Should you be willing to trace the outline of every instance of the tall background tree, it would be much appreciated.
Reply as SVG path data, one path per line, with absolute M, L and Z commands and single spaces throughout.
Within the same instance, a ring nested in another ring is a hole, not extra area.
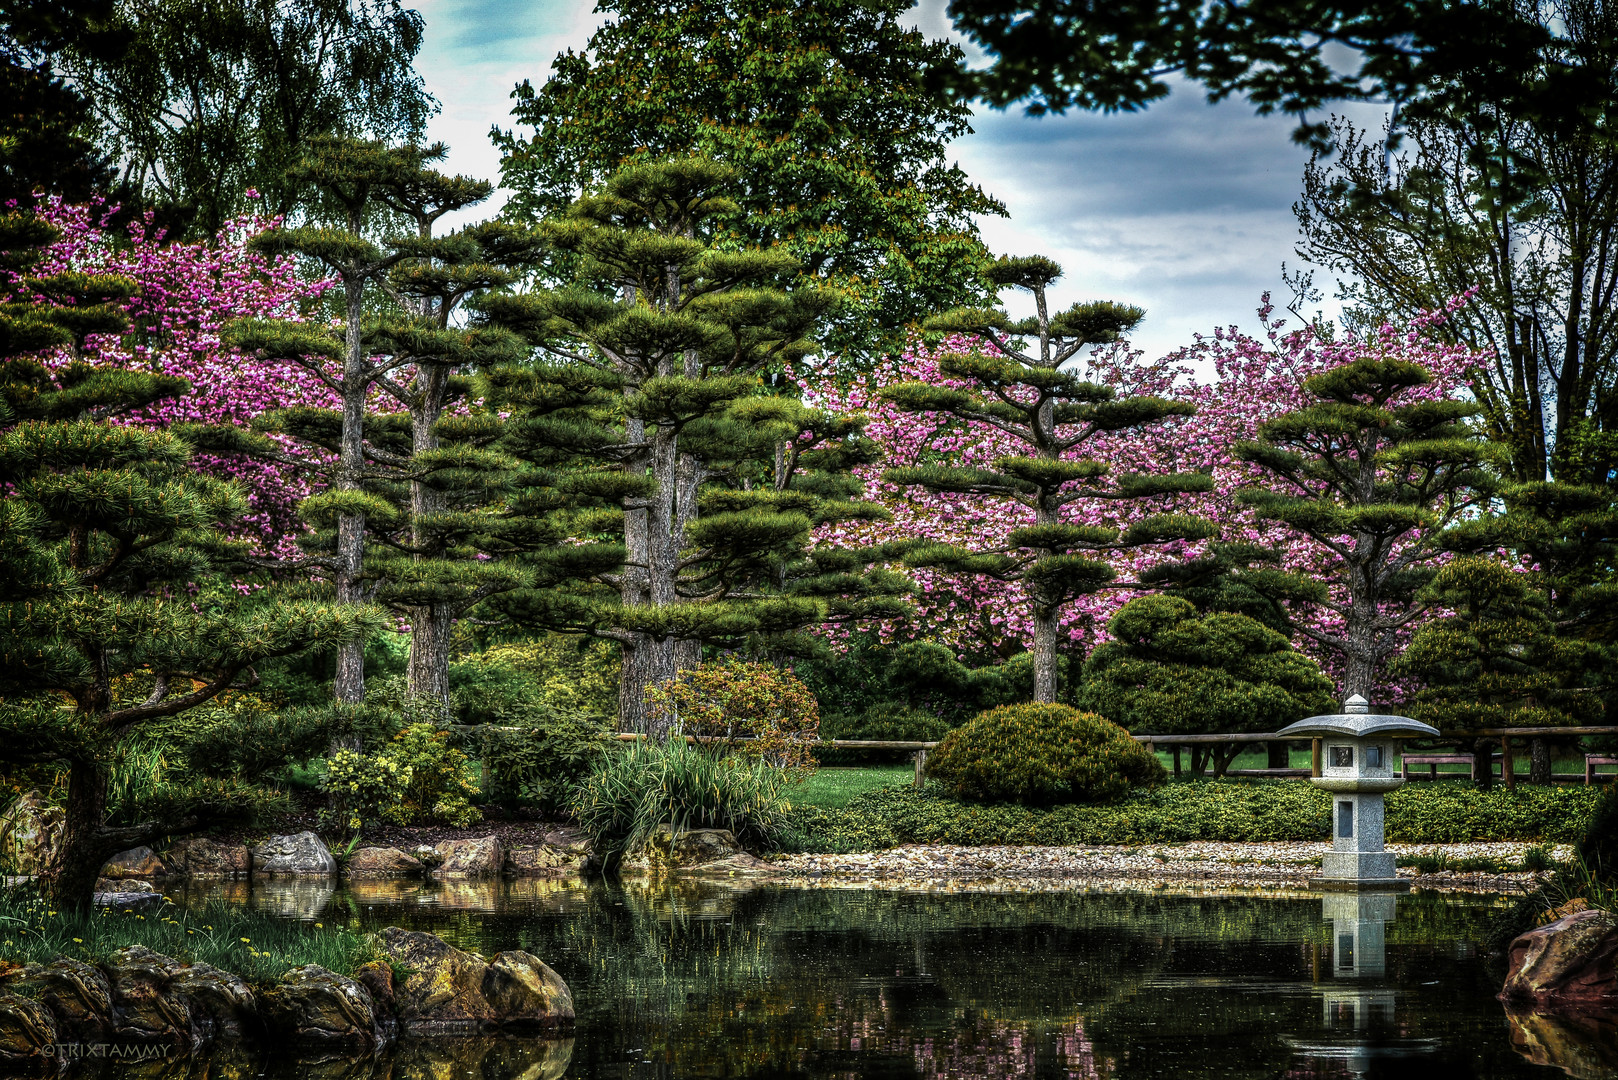
M 1033 293 L 1037 314 L 1016 322 L 997 309 L 958 309 L 930 320 L 928 327 L 979 341 L 980 351 L 942 356 L 939 369 L 951 386 L 914 382 L 887 386 L 882 395 L 903 410 L 930 415 L 937 423 L 973 422 L 995 433 L 1010 452 L 975 469 L 935 464 L 892 469 L 885 476 L 892 483 L 940 492 L 1005 499 L 1025 507 L 1033 519 L 986 548 L 934 544 L 906 554 L 909 564 L 1023 583 L 1032 619 L 1036 702 L 1056 702 L 1059 624 L 1063 608 L 1079 597 L 1110 587 L 1117 570 L 1100 556 L 1146 545 L 1209 537 L 1218 530 L 1186 515 L 1169 513 L 1144 518 L 1123 528 L 1074 520 L 1074 504 L 1128 502 L 1212 489 L 1208 475 L 1112 474 L 1109 464 L 1086 455 L 1096 437 L 1193 413 L 1191 405 L 1148 395 L 1119 397 L 1116 391 L 1063 368 L 1086 347 L 1115 341 L 1144 317 L 1139 309 L 1097 301 L 1051 314 L 1046 289 L 1062 272 L 1052 260 L 1036 257 L 999 259 L 987 273 L 995 288 L 1020 288 Z M 1038 342 L 1025 352 L 1022 338 Z
M 309 209 L 312 196 L 309 180 L 290 172 L 314 136 L 331 135 L 392 141 L 419 139 L 436 106 L 412 65 L 422 43 L 422 17 L 394 0 L 116 0 L 97 13 L 97 38 L 67 40 L 48 58 L 51 69 L 94 111 L 100 148 L 111 155 L 131 188 L 177 223 L 207 237 L 244 208 L 248 188 L 258 188 L 273 215 Z M 101 46 L 104 37 L 121 43 L 116 53 Z
M 1389 328 L 1364 346 L 1342 346 L 1347 354 L 1363 348 L 1362 355 L 1305 381 L 1308 405 L 1259 425 L 1256 439 L 1236 445 L 1235 456 L 1257 466 L 1262 478 L 1238 494 L 1260 516 L 1309 539 L 1324 555 L 1322 571 L 1341 591 L 1318 602 L 1328 617 L 1295 620 L 1295 631 L 1344 658 L 1343 695 L 1375 700 L 1382 689 L 1377 676 L 1403 644 L 1402 637 L 1428 607 L 1429 595 L 1421 592 L 1447 548 L 1445 534 L 1484 506 L 1493 485 L 1489 467 L 1499 455 L 1468 422 L 1476 405 L 1422 392 L 1434 383 L 1432 373 L 1411 358 L 1421 347 Z
M 537 556 L 555 570 L 553 588 L 513 594 L 498 604 L 519 624 L 602 636 L 622 646 L 619 720 L 623 729 L 666 735 L 668 719 L 647 713 L 646 690 L 696 662 L 703 642 L 737 644 L 791 633 L 835 617 L 894 611 L 889 594 L 909 588 L 897 574 L 862 572 L 886 551 L 853 555 L 830 546 L 808 550 L 811 526 L 881 513 L 848 500 L 858 485 L 841 476 L 864 450 L 856 425 L 767 388 L 765 373 L 800 361 L 816 349 L 810 336 L 836 301 L 829 291 L 802 283 L 797 260 L 779 247 L 728 251 L 713 242 L 737 206 L 728 194 L 737 177 L 730 167 L 705 159 L 685 158 L 627 168 L 542 227 L 543 236 L 578 262 L 594 289 L 573 286 L 485 298 L 484 318 L 526 333 L 549 362 L 495 377 L 491 400 L 514 417 L 509 450 L 538 466 L 564 472 L 556 485 L 616 506 L 578 539 L 599 541 L 583 550 L 546 551 Z
M 1510 475 L 1524 483 L 1553 477 L 1575 483 L 1606 483 L 1618 460 L 1618 326 L 1612 315 L 1618 268 L 1618 13 L 1601 0 L 1584 0 L 1539 9 L 1541 20 L 1555 20 L 1559 34 L 1525 87 L 1531 98 L 1460 100 L 1406 125 L 1408 136 L 1399 154 L 1388 154 L 1385 140 L 1339 121 L 1336 157 L 1311 161 L 1296 210 L 1301 232 L 1299 255 L 1336 273 L 1351 322 L 1367 328 L 1441 308 L 1450 297 L 1472 291 L 1476 298 L 1436 331 L 1492 358 L 1478 369 L 1475 390 L 1491 435 L 1511 448 Z
M 132 741 L 164 719 L 187 712 L 253 680 L 255 663 L 343 642 L 375 628 L 371 612 L 290 599 L 273 587 L 242 597 L 192 599 L 187 587 L 232 563 L 239 553 L 221 531 L 247 508 L 241 489 L 193 469 L 188 445 L 170 433 L 110 421 L 110 417 L 186 392 L 186 383 L 171 376 L 73 363 L 52 372 L 30 353 L 56 345 L 80 350 L 87 336 L 120 333 L 126 326 L 117 305 L 134 289 L 131 282 L 108 275 L 28 274 L 53 231 L 33 218 L 15 213 L 0 220 L 0 264 L 12 273 L 0 312 L 0 479 L 8 494 L 0 508 L 0 754 L 7 763 L 61 762 L 68 774 L 62 851 L 49 887 L 59 905 L 87 909 L 103 861 L 118 851 L 197 828 L 213 816 L 241 809 L 243 793 L 227 784 L 189 790 L 130 824 L 109 825 L 109 781 L 113 765 Z
M 711 157 L 738 170 L 735 207 L 715 218 L 714 244 L 728 248 L 777 245 L 800 261 L 803 276 L 838 293 L 843 301 L 822 336 L 831 353 L 897 351 L 906 327 L 929 313 L 981 299 L 977 274 L 989 260 L 972 216 L 1006 212 L 943 156 L 950 141 L 969 131 L 970 109 L 942 85 L 961 53 L 947 41 L 931 41 L 900 22 L 909 5 L 901 0 L 840 0 L 793 8 L 756 0 L 674 5 L 661 0 L 611 0 L 596 9 L 614 17 L 594 34 L 585 52 L 557 56 L 552 77 L 537 88 L 525 82 L 515 90 L 513 117 L 532 133 L 496 131 L 504 186 L 514 191 L 506 213 L 533 221 L 563 209 L 624 165 L 685 153 Z

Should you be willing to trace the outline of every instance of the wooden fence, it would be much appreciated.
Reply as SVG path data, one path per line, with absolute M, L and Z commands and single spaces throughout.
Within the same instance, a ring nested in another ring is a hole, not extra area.
M 1499 739 L 1501 746 L 1501 777 L 1507 788 L 1515 788 L 1516 779 L 1512 748 L 1513 739 L 1544 738 L 1565 738 L 1600 735 L 1618 735 L 1618 726 L 1587 726 L 1583 727 L 1492 728 L 1446 733 L 1437 739 L 1415 735 L 1388 735 L 1396 739 L 1424 739 L 1441 744 L 1457 744 L 1464 740 L 1483 738 Z M 1135 735 L 1131 737 L 1153 752 L 1160 746 L 1174 748 L 1174 774 L 1181 775 L 1178 748 L 1182 746 L 1213 744 L 1254 746 L 1272 742 L 1301 743 L 1307 740 L 1281 737 L 1277 734 L 1230 733 L 1183 735 Z M 923 783 L 927 754 L 939 744 L 935 741 L 907 741 L 818 739 L 814 745 L 829 748 L 911 751 L 915 766 L 915 786 Z M 1311 769 L 1228 769 L 1223 775 L 1254 777 L 1300 777 L 1321 775 L 1323 739 L 1309 739 L 1311 747 Z M 456 726 L 461 731 L 514 731 L 522 729 L 503 726 Z M 1553 780 L 1590 782 L 1589 769 L 1583 774 L 1553 774 Z M 689 742 L 740 741 L 718 736 L 689 736 L 682 736 Z M 616 738 L 622 741 L 638 741 L 648 737 L 638 733 L 619 733 Z

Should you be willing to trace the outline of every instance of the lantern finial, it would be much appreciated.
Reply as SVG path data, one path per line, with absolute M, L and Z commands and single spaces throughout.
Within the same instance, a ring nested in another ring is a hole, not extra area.
M 1356 694 L 1349 697 L 1344 704 L 1344 714 L 1367 714 L 1369 710 L 1369 703 L 1363 696 Z

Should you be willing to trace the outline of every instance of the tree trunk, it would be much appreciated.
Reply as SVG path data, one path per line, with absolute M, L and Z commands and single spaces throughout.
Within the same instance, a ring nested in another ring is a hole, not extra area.
M 1043 616 L 1036 611 L 1033 616 L 1034 629 L 1033 642 L 1034 670 L 1034 701 L 1040 703 L 1055 703 L 1057 699 L 1057 648 L 1059 628 L 1056 615 Z
M 1267 755 L 1267 768 L 1274 769 L 1285 769 L 1290 767 L 1290 754 L 1288 742 L 1278 740 L 1273 740 L 1266 743 Z
M 363 313 L 363 281 L 346 281 L 346 352 L 343 383 L 343 404 L 336 486 L 338 490 L 359 490 L 363 487 L 364 459 L 362 442 L 367 393 L 370 387 L 361 328 Z M 341 514 L 338 521 L 337 566 L 334 576 L 338 603 L 355 606 L 364 602 L 362 574 L 365 519 L 362 514 Z M 364 697 L 364 641 L 357 640 L 339 645 L 334 697 L 339 704 L 362 704 Z
M 70 769 L 61 852 L 49 882 L 49 891 L 54 905 L 64 910 L 86 911 L 92 907 L 94 888 L 107 857 L 118 852 L 105 850 L 105 841 L 99 836 L 104 826 L 109 773 L 100 763 L 75 762 Z
M 1474 742 L 1472 751 L 1474 761 L 1473 772 L 1480 787 L 1486 791 L 1492 788 L 1494 776 L 1492 758 L 1495 747 L 1494 739 L 1480 738 Z
M 433 604 L 411 607 L 409 615 L 411 619 L 411 638 L 408 661 L 408 694 L 413 702 L 433 701 L 444 721 L 450 719 L 449 703 L 450 691 L 448 673 L 452 637 L 455 621 L 453 604 Z
M 678 673 L 675 644 L 671 639 L 655 639 L 645 635 L 636 635 L 634 643 L 623 643 L 619 691 L 619 726 L 621 731 L 641 733 L 658 742 L 666 742 L 672 727 L 672 718 L 667 716 L 652 716 L 647 707 L 645 696 L 647 688 L 674 678 Z
M 1531 756 L 1529 782 L 1538 785 L 1550 785 L 1552 781 L 1552 763 L 1547 741 L 1541 737 L 1535 737 L 1530 740 L 1530 752 Z

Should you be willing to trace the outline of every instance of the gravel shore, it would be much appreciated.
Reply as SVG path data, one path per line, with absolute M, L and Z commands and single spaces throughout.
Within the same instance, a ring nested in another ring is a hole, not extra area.
M 1219 888 L 1303 888 L 1319 871 L 1322 854 L 1331 849 L 1329 842 L 1285 843 L 1240 843 L 1194 842 L 1161 845 L 1076 847 L 909 845 L 874 852 L 838 855 L 784 854 L 769 860 L 780 871 L 806 883 L 908 888 L 947 888 L 950 882 L 1006 881 L 1057 888 L 1087 882 L 1142 884 L 1203 882 Z M 1530 873 L 1449 872 L 1418 874 L 1414 867 L 1401 867 L 1398 873 L 1422 889 L 1499 893 L 1530 887 L 1542 876 Z M 1513 842 L 1454 844 L 1387 844 L 1398 857 L 1443 855 L 1452 860 L 1483 857 L 1519 866 L 1530 843 Z M 1552 846 L 1551 856 L 1559 861 L 1572 857 L 1569 845 Z

